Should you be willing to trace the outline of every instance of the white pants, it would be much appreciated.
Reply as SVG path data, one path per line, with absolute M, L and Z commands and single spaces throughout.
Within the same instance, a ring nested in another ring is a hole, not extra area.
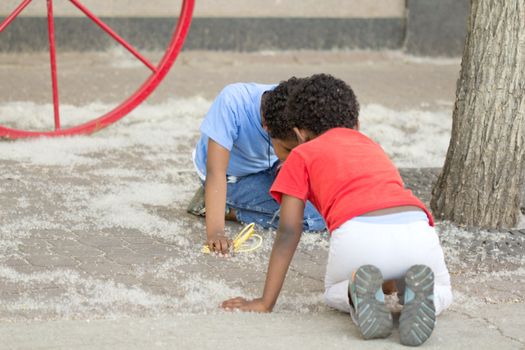
M 379 268 L 385 280 L 399 280 L 397 285 L 400 292 L 404 291 L 404 276 L 406 272 L 412 265 L 421 264 L 429 266 L 435 274 L 434 301 L 437 315 L 449 306 L 453 300 L 449 273 L 445 263 L 442 249 L 437 235 L 433 227 L 429 226 L 427 219 L 404 223 L 378 223 L 362 222 L 357 218 L 346 222 L 332 233 L 325 280 L 325 301 L 329 306 L 345 312 L 352 312 L 348 298 L 348 281 L 352 272 L 357 270 L 361 265 L 372 264 Z

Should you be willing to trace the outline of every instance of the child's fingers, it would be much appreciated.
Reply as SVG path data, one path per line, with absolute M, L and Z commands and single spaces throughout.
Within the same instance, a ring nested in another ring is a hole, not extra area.
M 241 297 L 237 297 L 229 300 L 233 303 L 240 304 L 238 303 L 243 303 L 247 300 L 245 298 Z
M 227 238 L 223 238 L 218 241 L 218 247 L 217 247 L 220 252 L 225 255 L 229 253 L 229 249 L 230 243 Z
M 216 252 L 222 254 L 223 254 L 222 244 L 221 240 L 218 240 L 214 242 L 214 247 Z
M 240 297 L 238 297 L 231 299 L 227 300 L 222 303 L 222 308 L 229 309 L 236 309 L 241 308 L 244 304 L 245 306 L 246 301 L 244 298 Z
M 227 301 L 222 302 L 221 307 L 225 309 L 230 309 L 234 308 L 232 306 L 231 300 L 227 300 Z
M 218 253 L 222 255 L 229 255 L 230 251 L 230 248 L 233 247 L 233 242 L 229 239 L 225 237 L 217 237 L 219 238 L 210 239 L 207 243 L 208 247 L 212 253 Z
M 215 251 L 215 241 L 213 240 L 208 240 L 207 243 L 207 245 L 210 251 L 210 253 L 214 253 Z
M 222 245 L 223 245 L 222 241 L 220 239 L 216 239 L 216 240 L 211 241 L 211 244 L 209 244 L 210 250 L 217 253 L 223 254 L 223 249 Z
M 231 309 L 229 301 L 225 301 L 221 303 L 220 306 L 222 308 L 227 310 L 231 310 L 232 308 Z

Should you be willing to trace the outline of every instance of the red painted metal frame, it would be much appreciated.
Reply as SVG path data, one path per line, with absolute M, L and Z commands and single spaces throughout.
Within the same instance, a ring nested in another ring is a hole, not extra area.
M 20 13 L 32 0 L 24 0 L 4 21 L 0 26 L 0 32 L 2 32 Z
M 69 0 L 111 36 L 121 44 L 146 65 L 153 72 L 136 92 L 114 109 L 95 119 L 80 125 L 64 129 L 60 129 L 60 118 L 58 112 L 58 89 L 57 84 L 53 83 L 53 98 L 55 110 L 55 131 L 30 131 L 8 128 L 0 125 L 0 137 L 12 139 L 45 136 L 62 136 L 93 133 L 117 121 L 129 113 L 148 97 L 155 89 L 166 75 L 176 59 L 182 47 L 190 26 L 195 0 L 183 0 L 178 21 L 171 40 L 164 55 L 159 64 L 155 67 L 146 59 L 139 54 L 136 50 L 104 23 L 94 15 L 77 0 Z M 56 79 L 56 61 L 53 57 L 55 48 L 52 20 L 52 0 L 48 0 L 48 18 L 52 80 Z M 31 0 L 24 0 L 0 25 L 0 32 L 29 4 Z M 55 70 L 53 74 L 53 64 Z
M 135 49 L 121 37 L 115 32 L 106 24 L 76 0 L 70 0 L 73 4 L 83 12 L 99 26 L 118 42 L 122 45 L 131 53 L 138 59 L 144 63 L 152 72 L 156 72 L 156 67 L 152 64 Z
M 55 33 L 54 27 L 53 6 L 53 0 L 47 0 L 48 16 L 48 30 L 49 46 L 50 58 L 51 72 L 52 88 L 54 117 L 55 127 L 55 131 L 60 129 L 59 98 L 58 97 L 58 86 L 57 73 L 56 56 Z

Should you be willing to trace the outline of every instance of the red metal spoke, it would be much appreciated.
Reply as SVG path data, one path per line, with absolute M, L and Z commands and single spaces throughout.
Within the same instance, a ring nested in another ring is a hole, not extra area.
M 53 99 L 54 113 L 55 131 L 60 129 L 59 102 L 58 95 L 58 86 L 57 73 L 56 56 L 55 33 L 54 25 L 53 8 L 53 0 L 47 0 L 48 18 L 48 26 L 49 48 L 50 53 L 51 75 L 52 85 Z
M 152 72 L 156 72 L 157 68 L 143 56 L 133 47 L 125 40 L 114 31 L 105 23 L 99 18 L 90 11 L 83 5 L 77 0 L 70 0 L 70 1 L 102 29 L 123 46 L 132 54 L 149 68 Z
M 13 21 L 32 0 L 24 0 L 0 25 L 0 32 L 1 32 Z
M 145 82 L 130 96 L 124 101 L 111 110 L 102 115 L 97 118 L 81 124 L 50 131 L 25 130 L 6 127 L 0 124 L 0 141 L 2 138 L 13 139 L 35 137 L 53 137 L 70 135 L 89 134 L 95 132 L 112 124 L 124 117 L 134 109 L 150 95 L 165 77 L 179 54 L 189 30 L 191 22 L 195 0 L 182 0 L 182 4 L 176 27 L 173 32 L 171 39 L 167 47 L 164 55 L 158 64 L 155 72 L 149 76 Z M 55 74 L 52 73 L 52 77 L 55 76 L 55 85 L 56 83 L 56 62 L 55 64 Z M 56 99 L 58 103 L 58 93 Z M 57 102 L 54 106 L 58 106 Z

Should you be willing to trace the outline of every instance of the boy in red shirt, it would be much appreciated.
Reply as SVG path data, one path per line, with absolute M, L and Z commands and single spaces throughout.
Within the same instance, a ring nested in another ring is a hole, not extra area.
M 325 279 L 325 301 L 330 306 L 350 313 L 365 339 L 382 338 L 389 336 L 392 329 L 392 316 L 384 303 L 383 280 L 396 281 L 399 289 L 404 289 L 404 306 L 400 318 L 400 342 L 406 345 L 420 345 L 431 335 L 435 322 L 435 316 L 448 307 L 452 301 L 450 279 L 432 217 L 422 202 L 405 189 L 399 173 L 379 145 L 357 130 L 359 106 L 352 89 L 344 82 L 329 75 L 319 74 L 306 79 L 291 93 L 287 104 L 285 116 L 267 116 L 266 123 L 278 157 L 285 161 L 271 189 L 271 194 L 281 205 L 281 220 L 270 259 L 267 277 L 262 298 L 251 300 L 236 298 L 225 301 L 222 306 L 227 309 L 236 308 L 247 311 L 270 312 L 274 306 L 302 232 L 301 221 L 306 200 L 310 200 L 323 216 L 331 233 L 330 248 Z

